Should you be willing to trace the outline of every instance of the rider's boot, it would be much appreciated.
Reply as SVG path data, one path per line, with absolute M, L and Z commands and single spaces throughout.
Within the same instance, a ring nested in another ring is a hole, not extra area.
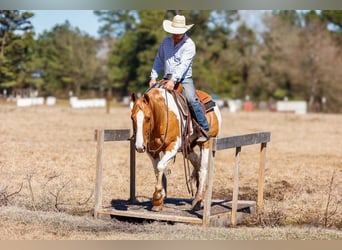
M 192 103 L 191 106 L 191 110 L 194 112 L 192 112 L 195 119 L 198 123 L 198 128 L 194 128 L 195 132 L 197 136 L 197 140 L 196 141 L 201 143 L 206 142 L 209 138 L 209 125 L 201 105 L 199 101 L 197 99 L 197 101 Z

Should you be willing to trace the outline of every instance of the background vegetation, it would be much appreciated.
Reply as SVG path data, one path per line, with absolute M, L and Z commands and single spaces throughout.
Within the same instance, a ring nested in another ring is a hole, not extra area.
M 76 96 L 103 96 L 121 98 L 132 92 L 143 92 L 146 88 L 154 57 L 161 41 L 166 34 L 161 27 L 162 19 L 170 19 L 178 12 L 187 17 L 187 22 L 196 24 L 189 34 L 197 44 L 197 54 L 194 66 L 194 76 L 197 87 L 223 98 L 244 98 L 248 96 L 255 101 L 268 101 L 282 99 L 286 97 L 292 100 L 306 100 L 309 105 L 309 111 L 322 111 L 322 98 L 327 99 L 326 112 L 342 112 L 342 70 L 342 31 L 342 10 L 297 12 L 293 10 L 274 11 L 264 15 L 265 31 L 259 34 L 241 22 L 239 12 L 231 10 L 209 11 L 172 11 L 154 10 L 148 11 L 136 10 L 95 11 L 101 24 L 99 31 L 100 38 L 96 39 L 71 26 L 67 21 L 63 24 L 59 24 L 35 38 L 34 28 L 30 23 L 33 13 L 14 10 L 0 10 L 0 93 L 10 94 L 16 89 L 26 88 L 36 90 L 43 96 L 53 95 L 62 98 L 67 98 L 71 90 Z

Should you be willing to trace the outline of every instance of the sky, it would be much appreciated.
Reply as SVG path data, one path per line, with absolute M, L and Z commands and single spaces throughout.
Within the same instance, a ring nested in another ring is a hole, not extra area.
M 54 26 L 58 24 L 63 24 L 67 20 L 69 21 L 72 27 L 78 27 L 81 31 L 86 33 L 96 38 L 100 36 L 97 34 L 100 24 L 98 21 L 98 17 L 94 15 L 93 10 L 28 10 L 36 15 L 30 19 L 36 33 L 38 35 L 45 31 L 50 31 Z M 248 10 L 241 10 L 240 12 L 241 16 L 246 22 L 249 27 L 256 31 L 263 31 L 263 26 L 260 19 L 260 14 L 264 11 Z
M 48 31 L 58 24 L 63 24 L 67 20 L 69 21 L 72 27 L 78 27 L 81 31 L 86 33 L 94 37 L 99 37 L 97 32 L 99 27 L 98 17 L 94 15 L 93 10 L 29 10 L 29 12 L 32 12 L 36 15 L 30 19 L 31 22 L 37 35 L 41 34 L 45 31 Z

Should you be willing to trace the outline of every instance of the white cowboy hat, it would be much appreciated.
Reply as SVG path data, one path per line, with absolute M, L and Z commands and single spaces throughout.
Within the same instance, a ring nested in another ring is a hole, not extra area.
M 188 25 L 186 25 L 185 17 L 182 15 L 177 15 L 173 18 L 172 22 L 169 20 L 164 20 L 163 23 L 163 29 L 167 32 L 171 34 L 183 34 L 189 30 L 194 24 Z

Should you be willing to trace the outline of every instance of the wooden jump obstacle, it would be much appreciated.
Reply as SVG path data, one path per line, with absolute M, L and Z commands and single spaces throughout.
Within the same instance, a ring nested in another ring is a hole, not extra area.
M 96 172 L 94 217 L 98 218 L 100 214 L 107 214 L 117 216 L 145 219 L 201 224 L 208 227 L 213 221 L 223 219 L 225 220 L 230 215 L 230 222 L 234 227 L 237 223 L 237 218 L 238 210 L 243 210 L 252 207 L 255 202 L 238 201 L 239 181 L 241 148 L 248 145 L 261 144 L 260 152 L 258 185 L 257 209 L 262 208 L 263 198 L 263 189 L 264 173 L 266 154 L 266 148 L 267 144 L 270 140 L 270 132 L 265 132 L 250 134 L 221 138 L 212 138 L 210 142 L 210 147 L 208 173 L 205 196 L 203 202 L 203 210 L 194 212 L 190 210 L 191 199 L 173 199 L 167 198 L 165 201 L 165 206 L 163 211 L 158 213 L 149 211 L 149 206 L 150 202 L 137 202 L 135 192 L 135 168 L 136 164 L 134 140 L 130 135 L 130 129 L 123 129 L 119 130 L 95 130 L 95 141 L 97 141 Z M 130 197 L 128 201 L 119 201 L 110 207 L 104 208 L 102 204 L 103 166 L 104 162 L 103 157 L 104 142 L 110 141 L 130 141 Z M 232 201 L 213 201 L 212 196 L 214 173 L 214 160 L 216 151 L 232 148 L 236 148 L 235 157 L 234 184 Z M 231 211 L 227 212 L 231 207 Z
M 237 224 L 238 194 L 239 190 L 240 163 L 241 147 L 256 144 L 261 144 L 260 152 L 259 167 L 258 184 L 257 205 L 257 209 L 261 209 L 263 204 L 263 190 L 264 174 L 266 155 L 266 150 L 267 144 L 270 140 L 270 132 L 261 132 L 257 133 L 235 136 L 222 138 L 215 138 L 211 139 L 210 148 L 209 158 L 208 175 L 207 183 L 206 192 L 204 200 L 204 209 L 203 224 L 209 225 L 210 221 L 210 209 L 213 184 L 214 172 L 214 159 L 216 151 L 222 151 L 220 150 L 235 148 L 235 158 L 234 181 L 233 194 L 231 212 L 231 225 L 234 226 Z

